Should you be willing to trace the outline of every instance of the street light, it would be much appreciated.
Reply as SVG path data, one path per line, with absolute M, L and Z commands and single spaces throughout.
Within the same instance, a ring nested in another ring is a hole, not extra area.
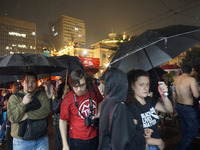
M 85 58 L 88 53 L 88 51 L 86 50 L 83 51 L 84 56 Z

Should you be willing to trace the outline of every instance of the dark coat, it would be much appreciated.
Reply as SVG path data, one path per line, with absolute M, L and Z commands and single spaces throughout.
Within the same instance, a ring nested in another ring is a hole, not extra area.
M 141 132 L 140 132 L 138 137 L 138 133 L 136 129 L 136 126 L 133 121 L 133 116 L 128 109 L 125 103 L 127 95 L 128 86 L 128 82 L 126 76 L 123 72 L 118 69 L 114 69 L 112 68 L 106 73 L 105 80 L 105 97 L 104 102 L 102 106 L 100 121 L 99 134 L 99 145 L 98 150 L 136 150 L 134 149 L 140 150 L 144 150 L 145 148 L 145 139 Z M 110 131 L 109 128 L 110 123 L 109 123 L 112 110 L 115 105 L 117 105 L 115 111 L 112 113 L 114 114 L 112 118 L 112 127 Z

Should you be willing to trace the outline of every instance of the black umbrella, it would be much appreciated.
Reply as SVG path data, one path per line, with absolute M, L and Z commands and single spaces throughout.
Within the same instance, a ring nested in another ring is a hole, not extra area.
M 11 54 L 13 55 L 1 56 L 0 59 L 0 75 L 21 75 L 28 72 L 32 72 L 36 74 L 48 73 L 59 72 L 65 69 L 65 66 L 61 63 L 52 57 L 47 57 L 41 54 Z
M 79 58 L 76 56 L 63 55 L 61 56 L 54 56 L 54 58 L 64 65 L 67 69 L 68 67 L 68 76 L 73 70 L 78 69 L 84 70 L 83 65 Z M 62 72 L 58 72 L 51 74 L 54 76 L 66 76 L 66 71 L 60 71 Z
M 10 88 L 9 84 L 10 86 L 10 83 L 20 81 L 22 77 L 20 76 L 14 76 L 6 75 L 8 76 L 4 75 L 0 75 L 0 88 L 8 88 L 6 89 Z
M 116 53 L 111 62 L 111 67 L 117 67 L 121 69 L 125 72 L 127 72 L 133 69 L 142 69 L 148 71 L 148 70 L 174 58 L 184 51 L 198 43 L 200 40 L 200 27 L 196 26 L 180 25 L 175 25 L 166 27 L 160 29 L 148 30 L 139 36 L 124 44 L 118 49 Z

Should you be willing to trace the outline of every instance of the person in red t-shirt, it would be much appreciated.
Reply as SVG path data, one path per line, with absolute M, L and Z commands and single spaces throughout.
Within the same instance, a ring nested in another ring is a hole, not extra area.
M 77 150 L 97 150 L 98 146 L 99 138 L 98 139 L 99 132 L 98 134 L 98 129 L 94 127 L 93 120 L 100 117 L 100 112 L 103 99 L 96 85 L 92 85 L 92 89 L 88 82 L 86 74 L 81 70 L 74 70 L 70 75 L 69 79 L 69 83 L 71 87 L 73 90 L 69 93 L 67 94 L 63 100 L 61 105 L 60 122 L 60 129 L 63 145 L 63 150 L 70 150 L 68 149 Z M 69 129 L 69 144 L 67 141 L 67 123 L 69 123 L 70 124 Z

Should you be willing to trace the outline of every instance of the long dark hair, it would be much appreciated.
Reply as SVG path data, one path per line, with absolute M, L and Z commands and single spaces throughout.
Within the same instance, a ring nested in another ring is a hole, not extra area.
M 129 103 L 133 103 L 137 105 L 141 105 L 140 104 L 135 97 L 135 94 L 132 88 L 132 85 L 136 83 L 135 82 L 139 79 L 138 78 L 142 76 L 146 76 L 146 77 L 150 78 L 148 73 L 146 71 L 142 70 L 132 70 L 127 73 L 128 83 L 128 89 L 127 102 Z

